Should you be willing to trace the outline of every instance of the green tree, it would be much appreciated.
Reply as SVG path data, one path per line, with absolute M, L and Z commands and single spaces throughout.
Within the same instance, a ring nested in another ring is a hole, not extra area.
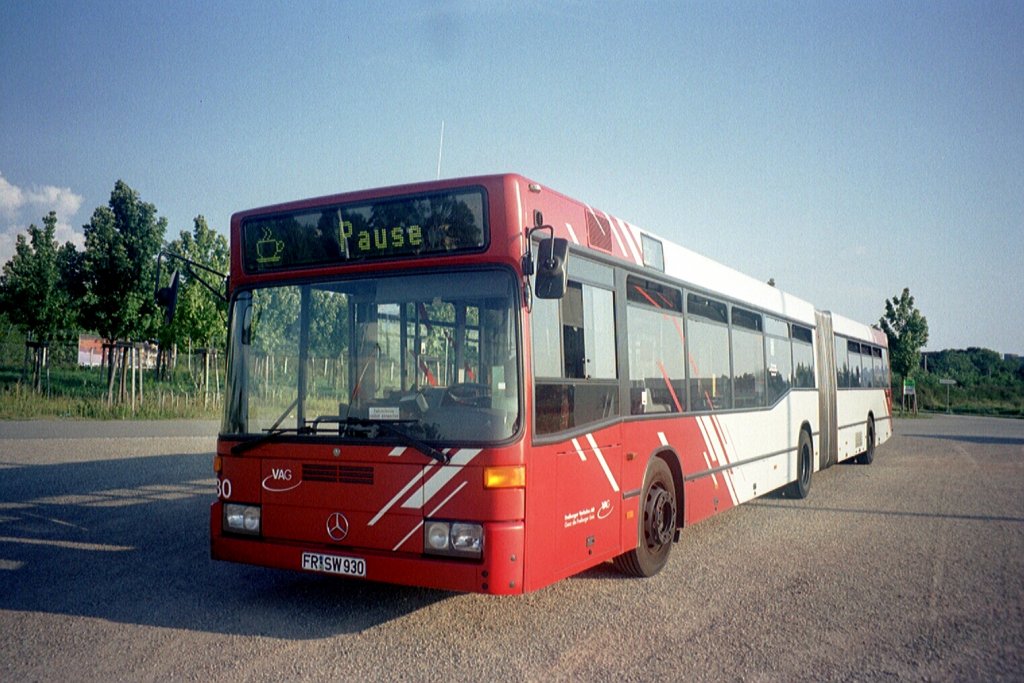
M 929 355 L 927 369 L 933 374 L 954 379 L 962 386 L 971 387 L 980 385 L 997 386 L 1010 386 L 1016 381 L 1015 374 L 1020 363 L 1011 359 L 1005 359 L 993 350 L 975 347 L 970 347 L 964 350 L 948 349 Z
M 904 377 L 920 364 L 920 351 L 928 341 L 928 331 L 927 320 L 915 306 L 914 298 L 910 293 L 908 288 L 904 288 L 901 294 L 885 301 L 885 314 L 879 319 L 880 326 L 887 336 L 892 369 L 894 374 Z
M 45 346 L 73 328 L 77 317 L 66 283 L 73 274 L 64 271 L 71 268 L 76 250 L 70 242 L 60 248 L 55 238 L 57 215 L 52 210 L 43 220 L 42 229 L 33 224 L 27 230 L 27 240 L 24 234 L 17 235 L 15 255 L 4 265 L 0 281 L 0 307 L 6 312 L 8 319 L 33 341 L 42 344 L 35 347 L 33 382 L 38 391 L 41 387 L 41 370 L 46 364 Z
M 212 348 L 223 347 L 226 343 L 226 304 L 200 283 L 196 278 L 201 278 L 215 289 L 222 288 L 223 283 L 214 276 L 197 269 L 193 276 L 182 277 L 174 319 L 169 328 L 161 331 L 161 341 L 179 344 L 190 341 L 193 345 Z M 192 232 L 182 231 L 178 239 L 168 245 L 167 251 L 221 273 L 227 273 L 229 265 L 229 256 L 227 240 L 224 236 L 209 228 L 204 217 L 200 215 L 195 218 Z M 170 259 L 168 270 L 179 265 Z
M 81 263 L 83 290 L 82 322 L 84 326 L 97 332 L 108 341 L 153 338 L 157 331 L 158 313 L 153 294 L 156 257 L 161 246 L 166 227 L 166 218 L 157 218 L 155 205 L 141 201 L 139 194 L 120 179 L 115 185 L 107 206 L 97 207 L 89 223 L 84 226 L 86 244 Z
M 85 292 L 82 277 L 82 266 L 84 254 L 79 251 L 73 243 L 69 241 L 59 248 L 57 255 L 58 273 L 59 277 L 58 284 L 58 289 L 67 295 L 69 301 L 71 318 L 69 320 L 69 326 L 73 325 L 77 331 L 80 315 L 80 307 Z
M 15 255 L 3 266 L 3 273 L 0 277 L 0 300 L 11 321 L 36 341 L 50 341 L 74 325 L 75 316 L 68 293 L 62 286 L 61 255 L 68 250 L 74 253 L 74 246 L 69 243 L 61 248 L 55 240 L 56 213 L 51 211 L 43 220 L 44 225 L 42 229 L 33 224 L 27 230 L 28 239 L 24 234 L 17 235 Z

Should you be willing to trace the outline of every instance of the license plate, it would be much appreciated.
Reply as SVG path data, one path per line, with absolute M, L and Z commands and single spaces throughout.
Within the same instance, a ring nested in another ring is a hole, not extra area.
M 301 566 L 303 570 L 332 574 L 361 577 L 366 577 L 366 560 L 359 558 L 306 552 L 302 554 Z

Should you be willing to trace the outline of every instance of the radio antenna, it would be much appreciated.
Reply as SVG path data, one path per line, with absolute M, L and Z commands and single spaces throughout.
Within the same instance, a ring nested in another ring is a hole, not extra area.
M 444 138 L 444 119 L 441 123 L 441 128 L 439 148 L 438 157 L 437 168 L 437 172 L 436 179 L 440 179 L 442 155 Z

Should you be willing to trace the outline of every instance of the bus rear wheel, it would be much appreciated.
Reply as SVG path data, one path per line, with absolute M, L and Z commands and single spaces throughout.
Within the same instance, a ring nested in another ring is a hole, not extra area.
M 806 498 L 809 492 L 813 467 L 813 451 L 809 434 L 805 431 L 801 430 L 798 443 L 797 464 L 797 479 L 789 484 L 785 490 L 785 494 L 789 497 L 800 499 Z
M 656 457 L 651 460 L 646 473 L 640 503 L 640 532 L 637 547 L 615 558 L 614 563 L 617 569 L 625 574 L 640 577 L 649 577 L 658 573 L 667 563 L 675 536 L 678 513 L 678 504 L 673 476 L 666 462 L 660 458 Z

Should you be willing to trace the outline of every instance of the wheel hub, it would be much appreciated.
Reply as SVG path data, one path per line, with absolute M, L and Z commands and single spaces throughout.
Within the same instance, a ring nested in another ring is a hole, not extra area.
M 651 487 L 645 503 L 644 516 L 644 533 L 648 547 L 654 548 L 671 543 L 675 524 L 675 511 L 674 496 L 661 485 L 656 485 Z

